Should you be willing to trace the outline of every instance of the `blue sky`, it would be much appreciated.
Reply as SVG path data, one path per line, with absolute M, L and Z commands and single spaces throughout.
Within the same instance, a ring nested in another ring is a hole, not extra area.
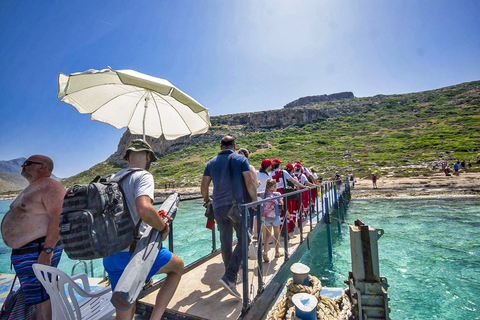
M 33 154 L 48 154 L 55 162 L 54 174 L 60 177 L 69 177 L 103 161 L 114 152 L 124 131 L 90 119 L 56 98 L 58 73 L 68 74 L 93 69 L 130 69 L 168 80 L 209 109 L 210 115 L 277 109 L 302 96 L 351 91 L 358 97 L 423 91 L 480 79 L 480 1 L 403 0 L 369 1 L 219 1 L 140 1 L 19 1 L 1 0 L 0 5 L 0 122 L 4 137 L 0 145 L 0 160 L 8 160 Z

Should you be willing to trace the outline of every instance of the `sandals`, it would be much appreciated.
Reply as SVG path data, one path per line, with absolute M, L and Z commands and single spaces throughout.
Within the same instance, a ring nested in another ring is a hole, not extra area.
M 280 258 L 278 257 L 284 256 L 284 253 L 280 252 L 276 252 L 275 254 L 275 258 Z
M 270 260 L 267 253 L 265 251 L 263 254 L 263 262 L 267 263 L 271 261 Z

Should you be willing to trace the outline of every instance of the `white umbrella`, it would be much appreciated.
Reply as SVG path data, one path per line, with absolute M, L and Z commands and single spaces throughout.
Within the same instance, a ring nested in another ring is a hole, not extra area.
M 146 135 L 157 138 L 163 135 L 168 140 L 173 140 L 182 136 L 205 133 L 210 125 L 208 110 L 192 98 L 174 86 L 166 80 L 147 75 L 131 70 L 117 70 L 105 69 L 103 70 L 90 70 L 79 73 L 74 73 L 68 76 L 60 73 L 58 81 L 59 89 L 57 96 L 62 101 L 74 106 L 81 114 L 91 114 L 91 119 L 103 122 L 118 128 L 128 127 L 132 134 L 143 134 L 143 140 Z

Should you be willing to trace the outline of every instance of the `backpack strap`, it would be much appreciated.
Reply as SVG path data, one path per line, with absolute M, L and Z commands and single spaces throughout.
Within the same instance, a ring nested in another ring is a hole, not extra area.
M 143 169 L 137 168 L 128 168 L 125 172 L 118 176 L 113 178 L 107 178 L 108 183 L 109 182 L 113 182 L 117 183 L 120 190 L 121 191 L 124 198 L 126 200 L 125 195 L 122 187 L 121 186 L 121 182 L 131 174 L 134 172 L 140 171 L 144 171 Z M 142 221 L 141 217 L 135 227 L 135 235 L 133 243 L 130 245 L 129 252 L 132 253 L 135 251 L 137 244 L 138 241 L 137 236 L 139 232 L 140 226 L 142 222 Z M 130 209 L 129 209 L 127 204 L 127 208 L 130 215 L 131 215 Z

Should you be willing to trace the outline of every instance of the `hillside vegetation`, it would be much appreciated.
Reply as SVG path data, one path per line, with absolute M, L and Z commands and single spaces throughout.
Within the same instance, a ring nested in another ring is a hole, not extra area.
M 316 118 L 310 123 L 304 125 L 255 129 L 247 123 L 233 126 L 221 121 L 222 117 L 212 117 L 213 126 L 200 142 L 188 146 L 178 151 L 159 157 L 159 161 L 152 165 L 151 171 L 155 179 L 157 188 L 163 188 L 166 183 L 174 182 L 176 186 L 199 186 L 205 164 L 219 152 L 219 140 L 223 135 L 228 134 L 236 138 L 237 148 L 246 148 L 251 152 L 250 161 L 257 169 L 263 158 L 280 158 L 283 164 L 300 160 L 308 167 L 314 166 L 324 178 L 331 178 L 337 171 L 343 176 L 353 174 L 357 177 L 368 177 L 373 170 L 380 176 L 405 176 L 428 175 L 438 171 L 437 162 L 445 159 L 451 167 L 455 160 L 475 161 L 480 152 L 480 80 L 441 89 L 417 93 L 394 95 L 379 95 L 374 97 L 327 101 L 313 104 L 318 107 L 352 110 L 333 117 L 324 117 Z M 105 161 L 78 175 L 63 181 L 66 186 L 88 182 L 98 174 L 105 175 L 119 170 L 119 167 Z M 303 106 L 289 109 L 293 117 L 296 111 Z M 474 164 L 470 170 L 479 172 L 479 167 Z

